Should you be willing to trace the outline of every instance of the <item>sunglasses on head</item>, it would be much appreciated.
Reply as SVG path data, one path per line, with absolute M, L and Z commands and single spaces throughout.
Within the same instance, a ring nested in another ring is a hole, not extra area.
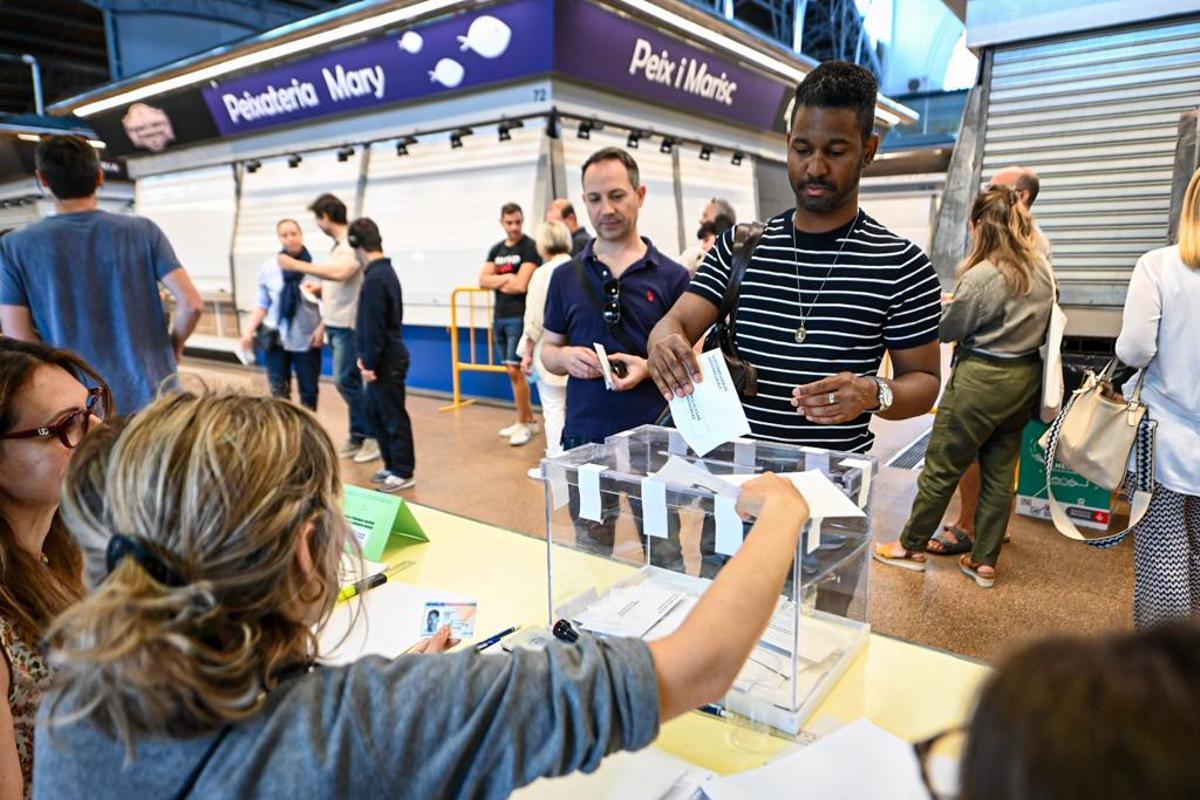
M 604 320 L 607 325 L 612 326 L 619 324 L 621 318 L 620 295 L 620 283 L 615 279 L 611 279 L 605 282 L 603 289 L 605 300 L 602 314 Z
M 13 439 L 48 438 L 55 435 L 66 448 L 73 449 L 81 442 L 88 432 L 90 425 L 90 420 L 93 415 L 102 420 L 107 416 L 107 398 L 104 388 L 94 387 L 89 389 L 84 407 L 70 412 L 54 423 L 37 428 L 0 435 L 0 440 Z

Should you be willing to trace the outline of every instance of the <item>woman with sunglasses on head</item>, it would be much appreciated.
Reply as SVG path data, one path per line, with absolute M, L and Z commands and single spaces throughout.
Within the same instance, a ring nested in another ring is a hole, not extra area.
M 1040 349 L 1045 341 L 1055 294 L 1052 270 L 1043 250 L 1040 233 L 1016 191 L 998 186 L 978 195 L 969 215 L 972 249 L 956 270 L 959 280 L 953 299 L 944 310 L 940 324 L 941 341 L 958 343 L 953 372 L 941 397 L 911 515 L 900 540 L 877 545 L 873 556 L 879 562 L 916 571 L 925 571 L 927 545 L 939 528 L 944 512 L 965 470 L 978 459 L 981 469 L 981 487 L 973 548 L 959 559 L 959 569 L 983 588 L 992 588 L 1013 498 L 1013 476 L 1019 454 L 1022 431 L 1036 410 L 1042 386 L 1043 367 Z
M 83 548 L 91 594 L 58 618 L 48 636 L 53 662 L 61 667 L 54 695 L 44 703 L 35 784 L 38 798 L 75 798 L 84 784 L 93 800 L 153 797 L 328 797 L 499 798 L 539 777 L 595 769 L 607 753 L 646 746 L 656 737 L 660 722 L 720 698 L 734 681 L 773 613 L 809 508 L 790 482 L 770 474 L 744 484 L 738 509 L 757 514 L 755 529 L 676 632 L 654 642 L 583 634 L 577 642 L 504 653 L 461 652 L 362 658 L 348 665 L 319 667 L 318 634 L 339 595 L 339 565 L 350 535 L 341 511 L 337 452 L 316 417 L 282 400 L 240 395 L 173 394 L 144 409 L 121 430 L 107 426 L 77 452 L 63 490 L 64 515 Z
M 100 377 L 76 355 L 44 345 L 0 336 L 0 652 L 0 692 L 8 701 L 0 704 L 0 799 L 30 796 L 35 722 L 41 696 L 52 678 L 39 644 L 52 618 L 83 596 L 81 552 L 58 514 L 59 497 L 71 452 L 103 417 L 106 389 Z

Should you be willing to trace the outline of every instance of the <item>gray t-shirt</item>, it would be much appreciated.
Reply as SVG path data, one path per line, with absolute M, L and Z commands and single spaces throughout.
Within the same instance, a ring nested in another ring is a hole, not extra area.
M 657 682 L 651 652 L 639 639 L 598 640 L 585 634 L 574 646 L 557 643 L 540 652 L 521 650 L 512 655 L 465 652 L 436 656 L 368 657 L 348 666 L 323 668 L 286 682 L 271 692 L 260 714 L 233 726 L 201 774 L 190 796 L 198 798 L 502 798 L 539 777 L 594 770 L 607 753 L 643 748 L 657 737 L 659 723 Z M 43 725 L 54 698 L 44 700 L 35 756 L 34 797 L 44 800 L 85 796 L 98 800 L 173 797 L 203 757 L 217 733 L 186 740 L 141 740 L 132 763 L 126 764 L 121 743 L 84 722 L 48 729 Z
M 121 414 L 133 413 L 152 401 L 164 380 L 174 378 L 177 367 L 157 282 L 181 266 L 162 229 L 148 219 L 98 210 L 55 215 L 0 239 L 0 304 L 28 307 L 40 337 L 50 344 L 75 351 L 91 364 L 109 384 Z
M 331 261 L 335 263 L 345 262 L 356 264 L 356 271 L 344 281 L 322 280 L 322 315 L 327 325 L 342 328 L 354 328 L 358 302 L 363 280 L 363 263 L 357 256 L 356 252 L 345 239 L 335 241 L 330 253 Z

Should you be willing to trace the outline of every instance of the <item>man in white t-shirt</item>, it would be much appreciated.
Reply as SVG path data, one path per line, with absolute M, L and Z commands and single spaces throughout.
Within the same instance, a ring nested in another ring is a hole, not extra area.
M 285 254 L 278 255 L 279 266 L 285 270 L 301 272 L 321 278 L 322 312 L 326 327 L 326 336 L 333 353 L 333 368 L 339 393 L 348 406 L 350 426 L 349 439 L 339 453 L 344 457 L 352 457 L 356 463 L 367 463 L 380 457 L 379 445 L 371 435 L 364 407 L 362 378 L 357 365 L 358 355 L 355 343 L 354 326 L 364 267 L 347 241 L 348 225 L 346 205 L 333 194 L 326 193 L 319 196 L 309 207 L 319 228 L 334 241 L 328 261 L 308 264 Z

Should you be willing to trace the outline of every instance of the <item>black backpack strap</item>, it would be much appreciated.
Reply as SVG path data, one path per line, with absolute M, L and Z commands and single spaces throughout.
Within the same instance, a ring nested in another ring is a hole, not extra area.
M 740 287 L 764 230 L 762 223 L 755 221 L 748 223 L 740 223 L 735 226 L 732 244 L 732 263 L 729 277 L 719 310 L 718 319 L 723 320 L 735 313 L 740 293 Z
M 581 259 L 575 258 L 572 263 L 578 277 L 595 309 L 603 318 L 604 305 L 602 300 L 597 293 L 588 276 L 584 265 Z M 641 348 L 637 346 L 619 324 L 613 325 L 606 322 L 606 326 L 610 332 L 627 353 L 641 357 L 646 357 Z

